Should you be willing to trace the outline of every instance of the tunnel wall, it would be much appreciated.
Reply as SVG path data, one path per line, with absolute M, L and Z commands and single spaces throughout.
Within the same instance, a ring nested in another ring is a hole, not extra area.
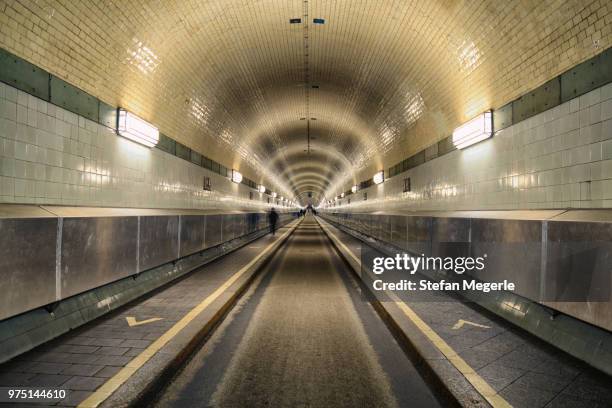
M 432 159 L 388 179 L 382 184 L 372 186 L 345 197 L 334 207 L 348 211 L 391 210 L 399 209 L 422 210 L 468 210 L 566 208 L 612 208 L 612 83 L 611 83 L 496 132 L 492 138 L 463 150 L 455 150 Z M 404 181 L 410 177 L 411 192 L 404 192 Z M 437 155 L 437 145 L 433 145 L 433 154 Z M 344 186 L 343 192 L 351 186 Z
M 323 212 L 322 217 L 335 224 L 382 243 L 417 255 L 424 254 L 430 256 L 480 256 L 488 252 L 487 267 L 482 273 L 466 274 L 482 281 L 497 282 L 506 279 L 517 284 L 516 294 L 525 299 L 543 304 L 553 309 L 607 330 L 612 330 L 612 303 L 609 297 L 611 290 L 610 267 L 612 263 L 612 210 L 578 210 L 574 211 L 508 211 L 440 213 L 388 214 Z M 551 301 L 561 282 L 572 282 L 571 276 L 588 275 L 590 286 L 586 289 L 593 299 L 602 286 L 608 292 L 607 301 L 561 301 Z M 492 251 L 494 245 L 502 250 Z M 527 301 L 521 308 L 530 307 Z
M 0 206 L 0 320 L 43 306 L 47 305 L 188 256 L 253 234 L 269 228 L 267 214 L 263 212 L 240 212 L 228 213 L 209 211 L 172 211 L 92 209 L 59 207 L 13 206 Z M 280 213 L 280 225 L 284 224 L 295 218 L 293 212 Z
M 0 82 L 0 203 L 11 203 L 148 208 L 246 208 L 261 209 L 271 204 L 282 205 L 278 201 L 243 184 L 235 184 L 228 178 L 156 148 L 147 148 L 116 135 L 111 123 L 107 127 L 8 85 Z M 203 190 L 204 177 L 210 177 L 212 191 Z

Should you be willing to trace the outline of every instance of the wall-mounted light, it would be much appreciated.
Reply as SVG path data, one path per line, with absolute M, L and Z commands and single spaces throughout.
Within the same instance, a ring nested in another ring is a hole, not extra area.
M 263 185 L 259 185 L 258 187 L 258 191 L 261 193 L 265 193 L 266 191 L 266 187 Z
M 462 149 L 484 140 L 492 136 L 492 111 L 487 111 L 474 118 L 457 128 L 453 131 L 452 140 L 456 148 Z
M 241 173 L 234 169 L 232 169 L 232 175 L 231 180 L 235 183 L 241 183 L 243 177 Z
M 351 189 L 352 193 L 356 193 L 357 189 L 358 191 L 358 187 L 357 185 L 353 185 Z
M 276 192 L 272 192 L 271 195 L 274 199 L 275 198 L 277 197 L 277 193 Z
M 376 184 L 380 184 L 384 182 L 384 171 L 380 171 L 373 175 L 373 182 Z
M 118 108 L 117 113 L 117 125 L 116 132 L 121 136 L 148 147 L 153 147 L 159 142 L 159 130 L 154 126 L 144 120 L 122 108 Z
M 345 197 L 345 193 L 343 193 L 345 192 L 341 193 L 340 197 L 343 198 Z

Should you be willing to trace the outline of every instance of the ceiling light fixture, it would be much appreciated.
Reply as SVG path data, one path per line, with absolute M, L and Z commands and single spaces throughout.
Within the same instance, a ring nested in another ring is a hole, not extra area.
M 373 182 L 376 184 L 380 184 L 384 182 L 384 171 L 380 171 L 373 175 Z
M 117 113 L 117 122 L 116 130 L 117 134 L 121 136 L 148 147 L 154 147 L 159 141 L 159 131 L 156 127 L 135 115 L 122 108 L 118 108 Z
M 493 133 L 492 118 L 492 111 L 487 111 L 465 123 L 454 130 L 452 136 L 452 141 L 456 148 L 463 149 L 491 137 Z
M 239 183 L 238 184 L 242 182 L 243 177 L 241 173 L 234 169 L 232 169 L 232 176 L 231 180 L 235 183 Z

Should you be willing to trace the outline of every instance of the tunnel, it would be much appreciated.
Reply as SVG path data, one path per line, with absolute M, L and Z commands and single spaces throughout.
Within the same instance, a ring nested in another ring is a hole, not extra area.
M 414 0 L 0 0 L 0 407 L 444 407 L 591 408 L 612 406 L 612 2 L 605 0 L 502 1 Z

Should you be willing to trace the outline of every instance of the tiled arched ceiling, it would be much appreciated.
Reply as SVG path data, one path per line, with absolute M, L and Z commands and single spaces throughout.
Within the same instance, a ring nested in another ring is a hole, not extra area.
M 341 190 L 449 134 L 455 126 L 485 109 L 498 107 L 611 45 L 610 7 L 603 7 L 600 0 L 515 1 L 387 0 L 163 0 L 85 1 L 5 0 L 0 2 L 1 46 L 111 104 L 126 107 L 156 124 L 164 133 L 264 184 L 282 186 L 303 198 L 310 191 L 316 200 L 332 186 Z M 325 18 L 325 24 L 313 24 L 313 18 Z M 302 18 L 300 24 L 289 24 L 291 18 Z M 310 152 L 306 130 L 310 122 Z

